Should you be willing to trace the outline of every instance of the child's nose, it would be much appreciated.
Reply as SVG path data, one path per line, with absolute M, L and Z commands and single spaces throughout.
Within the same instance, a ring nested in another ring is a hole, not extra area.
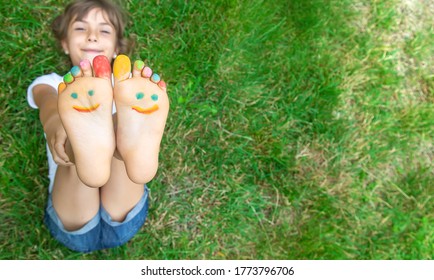
M 95 32 L 91 32 L 93 31 L 89 32 L 88 37 L 88 42 L 97 42 L 97 34 L 96 36 Z
M 97 40 L 96 36 L 89 36 L 88 39 L 89 42 L 97 42 Z

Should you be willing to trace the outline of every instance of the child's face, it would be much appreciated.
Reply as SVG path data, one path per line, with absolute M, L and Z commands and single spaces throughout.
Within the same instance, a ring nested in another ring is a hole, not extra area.
M 93 9 L 81 20 L 72 20 L 68 28 L 67 38 L 62 41 L 62 47 L 69 55 L 73 65 L 78 65 L 81 60 L 86 59 L 92 62 L 94 57 L 100 55 L 104 55 L 111 61 L 117 50 L 116 46 L 117 38 L 115 30 L 112 24 L 107 20 L 104 12 L 99 9 Z

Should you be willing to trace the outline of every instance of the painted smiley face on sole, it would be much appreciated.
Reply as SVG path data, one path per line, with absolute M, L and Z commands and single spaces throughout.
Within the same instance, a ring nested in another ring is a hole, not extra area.
M 86 60 L 80 62 L 80 67 L 76 66 L 72 67 L 70 72 L 65 75 L 62 83 L 59 84 L 58 89 L 59 94 L 65 91 L 68 85 L 74 89 L 70 95 L 72 108 L 77 111 L 83 113 L 87 113 L 95 111 L 100 107 L 99 98 L 93 98 L 95 92 L 93 89 L 87 90 L 87 96 L 83 91 L 82 85 L 76 85 L 79 84 L 84 84 L 84 81 L 92 77 L 92 71 L 90 62 Z M 111 67 L 107 58 L 101 55 L 96 57 L 93 61 L 93 70 L 96 78 L 102 78 L 108 81 L 111 76 Z M 78 78 L 81 82 L 75 82 Z M 80 104 L 73 104 L 78 103 Z
M 73 105 L 72 108 L 79 112 L 88 113 L 94 111 L 99 108 L 100 104 L 99 103 L 89 106 L 85 106 Z M 75 92 L 74 92 L 70 95 L 72 99 L 77 99 L 79 98 L 79 94 L 78 94 Z M 93 90 L 89 90 L 88 93 L 89 99 L 94 95 L 94 91 Z
M 132 106 L 132 109 L 137 112 L 143 114 L 150 114 L 157 111 L 159 108 L 158 104 L 153 104 L 152 106 L 144 108 L 136 105 Z M 136 94 L 136 98 L 137 100 L 141 100 L 145 98 L 145 94 L 141 92 L 140 92 Z M 156 94 L 152 94 L 151 96 L 151 100 L 155 102 L 158 101 L 158 95 Z
M 115 92 L 122 92 L 122 97 L 118 95 L 117 101 L 122 99 L 123 103 L 130 103 L 130 108 L 136 112 L 142 114 L 151 114 L 159 110 L 161 106 L 160 107 L 159 95 L 165 93 L 166 89 L 166 85 L 159 75 L 153 72 L 150 68 L 145 66 L 144 62 L 140 60 L 135 61 L 132 73 L 131 70 L 131 61 L 126 55 L 119 55 L 114 62 L 113 71 L 116 86 L 115 87 Z M 143 91 L 134 94 L 134 90 L 138 89 L 142 89 Z M 125 86 L 125 82 L 130 84 L 129 86 Z M 135 83 L 131 81 L 135 79 Z M 155 91 L 155 87 L 159 89 Z

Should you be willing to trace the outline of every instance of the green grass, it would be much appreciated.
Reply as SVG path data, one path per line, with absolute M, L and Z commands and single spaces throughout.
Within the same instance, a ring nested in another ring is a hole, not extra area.
M 0 157 L 1 178 L 0 193 L 0 259 L 432 259 L 434 255 L 434 167 L 434 92 L 434 35 L 429 1 L 368 0 L 240 1 L 124 1 L 131 18 L 127 32 L 134 38 L 136 46 L 131 59 L 140 57 L 164 76 L 169 86 L 171 109 L 161 150 L 159 172 L 151 184 L 151 206 L 146 226 L 128 243 L 122 247 L 83 255 L 70 251 L 51 238 L 42 221 L 48 182 L 43 133 L 36 111 L 28 107 L 25 97 L 27 87 L 36 76 L 54 71 L 62 73 L 68 70 L 67 61 L 50 34 L 49 23 L 67 1 L 44 0 L 35 5 L 32 1 L 10 1 L 0 7 L 4 27 L 0 32 L 3 82 L 0 87 L 0 141 L 2 147 Z

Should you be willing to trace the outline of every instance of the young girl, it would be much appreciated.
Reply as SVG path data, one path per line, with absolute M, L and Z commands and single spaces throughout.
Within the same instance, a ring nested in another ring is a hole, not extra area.
M 37 78 L 29 87 L 27 95 L 30 106 L 39 109 L 41 122 L 46 136 L 50 183 L 48 201 L 44 220 L 53 237 L 72 250 L 86 252 L 118 246 L 130 240 L 145 222 L 148 206 L 148 190 L 145 184 L 155 176 L 158 166 L 158 155 L 169 107 L 165 83 L 139 60 L 134 63 L 132 72 L 130 59 L 121 53 L 125 52 L 124 25 L 122 14 L 117 6 L 105 0 L 80 0 L 68 5 L 63 14 L 54 21 L 52 26 L 55 35 L 74 66 L 69 73 L 62 77 L 54 73 Z M 111 67 L 113 58 L 113 82 Z

